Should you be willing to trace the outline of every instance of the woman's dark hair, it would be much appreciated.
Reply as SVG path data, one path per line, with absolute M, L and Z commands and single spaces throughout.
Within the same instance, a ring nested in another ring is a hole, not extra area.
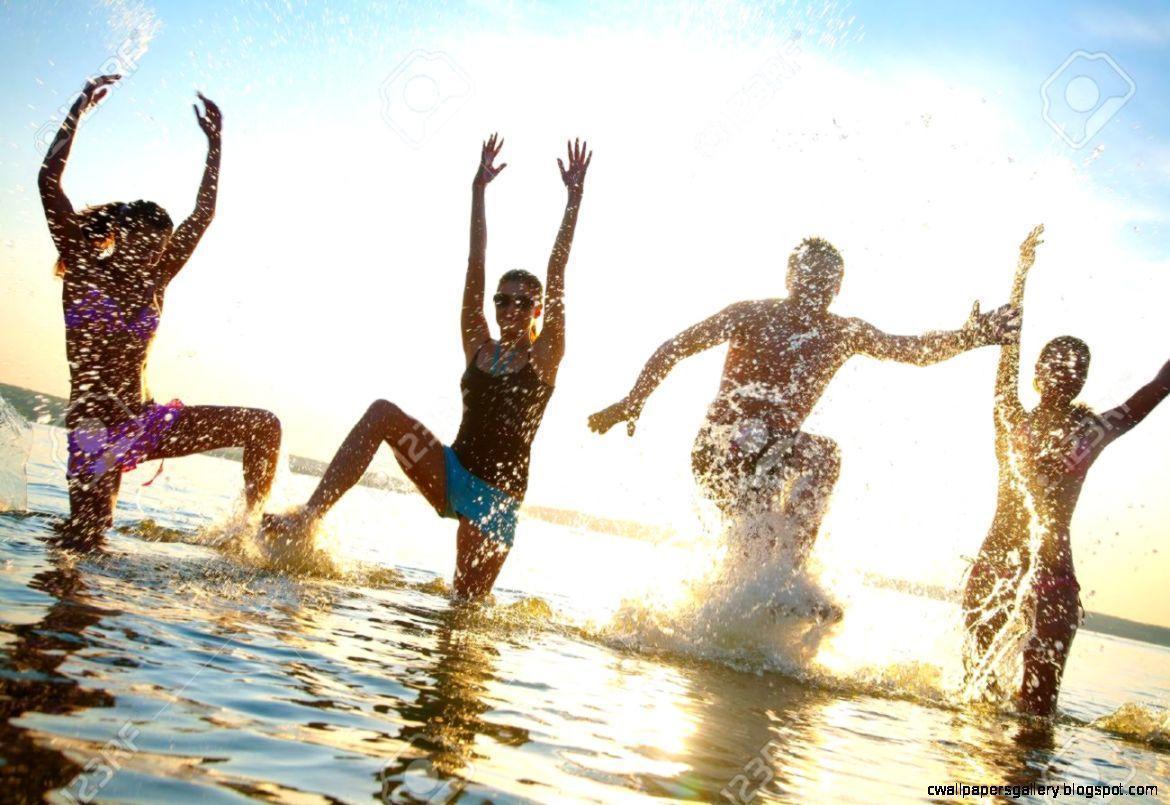
M 153 202 L 141 200 L 130 203 L 114 202 L 88 207 L 77 213 L 78 226 L 87 245 L 94 250 L 107 255 L 117 248 L 116 235 L 118 230 L 133 222 L 140 221 L 159 231 L 165 231 L 168 236 L 174 232 L 174 223 L 164 208 Z M 66 264 L 59 257 L 55 267 L 55 276 L 62 278 L 66 275 Z
M 1065 355 L 1072 357 L 1086 372 L 1091 359 L 1091 353 L 1087 344 L 1082 340 L 1074 336 L 1062 335 L 1052 339 L 1042 348 L 1039 360 L 1044 363 L 1049 363 Z
M 499 280 L 500 285 L 506 282 L 518 282 L 527 285 L 534 290 L 538 303 L 543 293 L 543 286 L 540 279 L 535 275 L 530 272 L 523 269 L 513 269 L 504 273 Z

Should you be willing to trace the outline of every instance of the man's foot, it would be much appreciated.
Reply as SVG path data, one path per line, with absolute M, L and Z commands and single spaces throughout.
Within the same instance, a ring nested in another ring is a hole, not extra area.
M 837 623 L 845 617 L 845 611 L 835 604 L 826 601 L 821 603 L 779 604 L 771 606 L 772 614 L 777 620 L 784 618 L 797 618 L 814 621 L 818 623 Z

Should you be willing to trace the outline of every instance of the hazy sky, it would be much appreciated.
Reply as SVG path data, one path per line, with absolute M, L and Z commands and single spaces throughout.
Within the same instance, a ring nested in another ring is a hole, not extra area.
M 565 200 L 555 161 L 569 135 L 588 137 L 595 153 L 568 274 L 568 353 L 533 458 L 530 501 L 698 528 L 688 456 L 695 429 L 716 385 L 722 350 L 690 360 L 651 399 L 636 439 L 588 434 L 584 417 L 625 393 L 645 358 L 668 336 L 737 299 L 782 294 L 785 255 L 802 236 L 819 233 L 840 246 L 848 268 L 837 310 L 899 333 L 960 326 L 974 298 L 989 307 L 1007 298 L 1018 242 L 1039 221 L 1048 229 L 1029 290 L 1024 351 L 1029 366 L 1045 340 L 1065 332 L 1085 337 L 1095 354 L 1085 402 L 1113 406 L 1153 375 L 1170 354 L 1165 304 L 1170 290 L 1170 10 L 1151 4 L 984 3 L 963 12 L 930 3 L 623 5 L 300 3 L 140 3 L 108 2 L 0 4 L 0 58 L 7 81 L 0 119 L 0 381 L 68 393 L 58 284 L 35 182 L 44 136 L 84 81 L 121 52 L 126 79 L 82 126 L 64 184 L 75 205 L 141 198 L 157 200 L 178 220 L 191 210 L 206 150 L 189 106 L 198 88 L 222 105 L 226 117 L 221 192 L 216 220 L 170 293 L 147 379 L 159 399 L 263 406 L 282 416 L 290 450 L 327 459 L 357 415 L 377 396 L 393 399 L 449 441 L 459 421 L 459 301 L 466 261 L 470 182 L 483 136 L 500 130 L 509 167 L 488 190 L 488 280 L 518 265 L 542 273 Z M 952 586 L 986 531 L 994 504 L 991 404 L 995 351 L 987 349 L 926 370 L 857 359 L 844 369 L 808 425 L 841 443 L 845 466 L 819 552 L 823 560 Z M 1170 406 L 1108 451 L 1090 475 L 1073 528 L 1076 557 L 1089 608 L 1168 625 Z M 1040 89 L 1050 84 L 1049 118 L 1088 125 L 1064 139 L 1047 123 Z

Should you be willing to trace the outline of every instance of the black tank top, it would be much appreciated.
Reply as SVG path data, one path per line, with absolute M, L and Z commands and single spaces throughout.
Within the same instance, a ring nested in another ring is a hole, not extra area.
M 487 483 L 508 493 L 518 500 L 522 500 L 526 491 L 529 470 L 530 448 L 553 390 L 538 377 L 530 358 L 520 370 L 496 376 L 478 367 L 478 353 L 469 364 L 461 380 L 464 408 L 463 418 L 457 435 L 451 447 L 466 469 Z

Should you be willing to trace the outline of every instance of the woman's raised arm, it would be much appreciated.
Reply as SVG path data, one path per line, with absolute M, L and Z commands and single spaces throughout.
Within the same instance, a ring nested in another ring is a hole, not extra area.
M 544 308 L 545 321 L 540 335 L 534 347 L 534 358 L 539 362 L 542 376 L 553 377 L 564 353 L 565 324 L 564 303 L 564 276 L 575 231 L 579 208 L 583 195 L 583 184 L 592 156 L 586 143 L 577 140 L 567 144 L 568 166 L 558 158 L 562 179 L 567 189 L 567 200 L 561 224 L 549 259 L 546 280 L 546 296 Z
M 200 93 L 196 93 L 206 108 L 202 116 L 197 105 L 193 105 L 198 124 L 208 138 L 208 150 L 204 172 L 198 194 L 195 210 L 175 231 L 160 261 L 158 270 L 161 283 L 165 287 L 187 262 L 214 216 L 217 197 L 221 150 L 223 117 L 219 107 Z
M 490 332 L 484 312 L 484 295 L 487 231 L 486 227 L 485 188 L 506 166 L 506 162 L 496 167 L 494 162 L 503 146 L 503 139 L 497 140 L 497 134 L 493 134 L 482 146 L 480 163 L 473 181 L 473 194 L 470 233 L 470 245 L 461 316 L 461 336 L 466 359 L 469 364 L 483 343 L 490 339 Z
M 1013 426 L 1021 420 L 1024 410 L 1019 398 L 1018 384 L 1020 355 L 1019 338 L 1002 345 L 997 371 L 995 401 L 997 432 L 1004 426 Z M 1044 229 L 1043 224 L 1035 227 L 1021 244 L 1009 305 L 1017 314 L 1022 329 L 1022 306 L 1027 275 L 1034 263 L 1036 247 L 1042 243 L 1040 239 Z
M 61 186 L 62 177 L 81 117 L 106 95 L 108 87 L 120 79 L 121 75 L 111 74 L 89 80 L 72 106 L 57 135 L 51 143 L 41 166 L 38 177 L 38 186 L 50 231 L 59 253 L 63 253 L 76 243 L 80 235 L 75 218 L 74 208 Z

